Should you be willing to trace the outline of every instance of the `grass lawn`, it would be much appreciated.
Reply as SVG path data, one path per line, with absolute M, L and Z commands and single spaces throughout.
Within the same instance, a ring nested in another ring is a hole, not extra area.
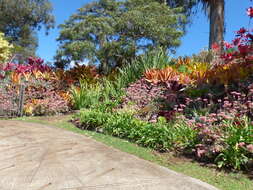
M 198 163 L 188 159 L 182 158 L 177 158 L 170 154 L 160 154 L 149 149 L 141 147 L 127 141 L 109 136 L 90 131 L 81 130 L 67 121 L 72 117 L 70 116 L 57 116 L 55 117 L 29 117 L 17 118 L 20 120 L 28 122 L 32 122 L 46 124 L 69 130 L 78 133 L 89 136 L 109 146 L 116 148 L 120 150 L 137 156 L 143 159 L 151 161 L 176 171 L 201 180 L 215 186 L 220 189 L 225 190 L 253 190 L 253 180 L 248 178 L 247 176 L 240 173 L 226 173 L 222 171 L 218 171 L 214 169 L 202 166 Z

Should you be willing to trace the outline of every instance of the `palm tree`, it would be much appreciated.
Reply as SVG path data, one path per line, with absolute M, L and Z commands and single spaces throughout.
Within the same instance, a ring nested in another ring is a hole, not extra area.
M 184 7 L 188 15 L 192 13 L 192 8 L 198 4 L 202 3 L 204 12 L 208 15 L 210 22 L 209 43 L 209 48 L 211 48 L 214 43 L 220 44 L 223 42 L 224 38 L 224 30 L 225 32 L 224 25 L 224 14 L 225 0 L 160 0 L 160 2 L 167 2 L 168 6 L 173 7 Z
M 208 14 L 210 22 L 209 41 L 209 49 L 211 49 L 212 45 L 216 43 L 221 45 L 224 39 L 224 30 L 225 32 L 224 23 L 224 14 L 225 0 L 198 0 L 203 3 L 203 7 L 205 12 Z

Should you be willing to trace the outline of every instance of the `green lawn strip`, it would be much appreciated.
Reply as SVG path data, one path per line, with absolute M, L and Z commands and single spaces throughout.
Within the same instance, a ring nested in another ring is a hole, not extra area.
M 250 180 L 247 176 L 240 173 L 227 173 L 218 171 L 214 169 L 201 166 L 198 163 L 187 160 L 182 161 L 178 162 L 171 161 L 169 160 L 173 160 L 173 156 L 171 156 L 160 154 L 156 154 L 150 149 L 140 147 L 136 145 L 125 140 L 102 134 L 90 131 L 82 130 L 76 127 L 72 124 L 67 121 L 72 117 L 69 116 L 65 117 L 60 117 L 60 119 L 51 120 L 50 117 L 26 117 L 15 119 L 16 120 L 22 120 L 22 121 L 46 124 L 69 130 L 77 133 L 89 136 L 102 143 L 120 150 L 137 156 L 141 158 L 161 165 L 178 172 L 201 180 L 217 187 L 222 190 L 252 190 L 253 184 L 253 180 Z

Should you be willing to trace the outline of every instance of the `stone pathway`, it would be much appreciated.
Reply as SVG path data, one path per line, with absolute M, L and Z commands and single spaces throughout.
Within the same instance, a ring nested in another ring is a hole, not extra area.
M 85 136 L 77 134 L 61 129 L 39 124 L 33 124 L 20 121 L 6 121 L 0 120 L 0 190 L 215 190 L 216 188 L 200 181 L 177 173 L 126 153 L 121 152 L 112 148 L 108 147 Z

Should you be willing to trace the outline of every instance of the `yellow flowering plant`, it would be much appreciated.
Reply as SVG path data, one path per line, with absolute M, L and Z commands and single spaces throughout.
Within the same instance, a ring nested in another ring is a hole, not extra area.
M 5 39 L 4 34 L 0 32 L 0 64 L 5 62 L 8 61 L 8 60 L 10 57 L 12 53 L 13 46 Z

